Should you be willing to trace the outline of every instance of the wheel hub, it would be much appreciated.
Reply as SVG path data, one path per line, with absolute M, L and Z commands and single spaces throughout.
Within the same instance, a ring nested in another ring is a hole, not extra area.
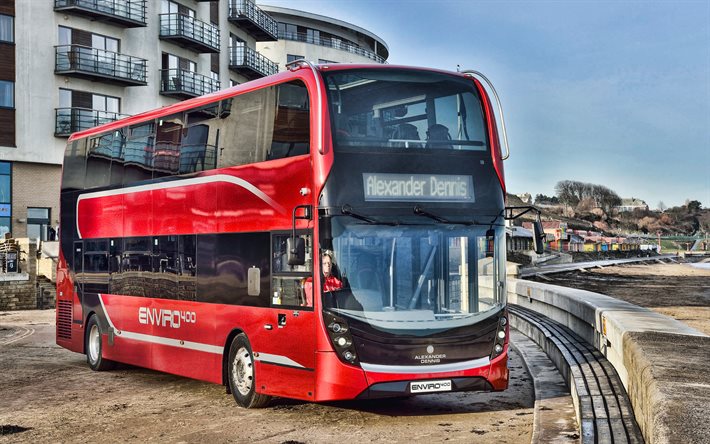
M 98 362 L 101 344 L 101 336 L 97 325 L 92 325 L 91 329 L 89 333 L 88 348 L 89 358 L 93 364 Z
M 232 372 L 233 380 L 235 381 L 237 389 L 241 395 L 247 396 L 252 389 L 253 381 L 253 363 L 250 352 L 245 347 L 241 347 L 236 354 L 232 367 Z

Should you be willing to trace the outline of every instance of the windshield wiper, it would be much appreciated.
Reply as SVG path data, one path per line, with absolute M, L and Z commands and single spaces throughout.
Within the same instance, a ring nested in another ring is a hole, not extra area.
M 341 207 L 341 213 L 343 214 L 368 223 L 369 224 L 378 224 L 377 221 L 366 216 L 361 215 L 352 211 L 352 207 L 348 204 L 346 204 Z
M 414 214 L 418 216 L 426 217 L 434 220 L 440 223 L 450 224 L 467 225 L 472 225 L 477 223 L 474 221 L 452 221 L 437 215 L 426 210 L 418 205 L 414 207 Z

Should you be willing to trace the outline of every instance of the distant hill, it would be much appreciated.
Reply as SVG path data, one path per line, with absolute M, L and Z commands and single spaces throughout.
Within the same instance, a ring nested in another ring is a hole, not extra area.
M 684 205 L 667 209 L 663 212 L 639 209 L 629 212 L 621 212 L 614 210 L 607 212 L 586 202 L 582 202 L 574 208 L 560 204 L 541 204 L 535 206 L 541 210 L 543 220 L 559 220 L 567 223 L 569 228 L 574 229 L 600 231 L 608 235 L 647 234 L 655 235 L 659 230 L 663 236 L 675 235 L 686 236 L 694 236 L 703 233 L 710 233 L 710 209 L 703 209 L 698 201 L 691 201 Z M 527 206 L 518 196 L 507 194 L 507 206 Z M 522 221 L 526 221 L 535 219 L 534 214 L 529 213 L 516 221 L 515 225 L 520 225 Z

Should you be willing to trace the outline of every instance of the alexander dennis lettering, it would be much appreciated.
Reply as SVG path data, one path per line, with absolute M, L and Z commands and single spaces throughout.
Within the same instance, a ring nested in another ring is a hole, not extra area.
M 365 200 L 374 201 L 405 201 L 409 200 L 426 201 L 439 201 L 470 202 L 474 201 L 472 176 L 438 175 L 427 175 L 415 174 L 411 175 L 401 174 L 385 174 L 363 173 L 363 179 Z

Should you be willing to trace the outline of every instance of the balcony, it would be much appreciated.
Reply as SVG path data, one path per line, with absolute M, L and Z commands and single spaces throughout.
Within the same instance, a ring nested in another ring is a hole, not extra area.
M 278 40 L 278 26 L 276 21 L 268 14 L 255 5 L 252 0 L 231 0 L 229 7 L 229 11 L 228 20 L 234 23 L 243 29 L 251 35 L 258 41 L 274 41 Z
M 128 116 L 128 115 L 105 111 L 82 108 L 72 107 L 70 108 L 57 108 L 55 111 L 56 115 L 55 128 L 55 136 L 60 137 L 67 137 L 75 132 L 84 130 L 120 119 Z
M 78 15 L 87 17 L 93 20 L 109 22 L 121 26 L 129 28 L 136 27 L 143 27 L 147 26 L 146 19 L 146 0 L 54 0 L 55 5 L 54 10 Z
M 230 55 L 229 68 L 238 73 L 251 80 L 278 73 L 278 65 L 255 50 L 244 45 L 240 45 L 230 48 Z
M 176 13 L 170 14 L 160 14 L 160 39 L 169 40 L 200 53 L 215 53 L 219 52 L 220 44 L 220 35 L 218 27 L 209 23 L 205 23 L 190 16 Z
M 146 72 L 147 60 L 90 47 L 79 45 L 61 45 L 55 47 L 55 73 L 75 77 L 106 82 L 120 85 L 135 86 L 147 85 Z
M 278 35 L 279 39 L 297 41 L 336 49 L 353 53 L 370 59 L 378 63 L 384 64 L 387 61 L 382 57 L 371 51 L 349 42 L 329 37 L 323 37 L 315 36 L 305 33 L 279 32 Z
M 220 81 L 194 72 L 180 69 L 164 69 L 160 71 L 161 73 L 161 89 L 160 94 L 177 98 L 182 99 L 195 97 L 214 92 L 220 89 Z

